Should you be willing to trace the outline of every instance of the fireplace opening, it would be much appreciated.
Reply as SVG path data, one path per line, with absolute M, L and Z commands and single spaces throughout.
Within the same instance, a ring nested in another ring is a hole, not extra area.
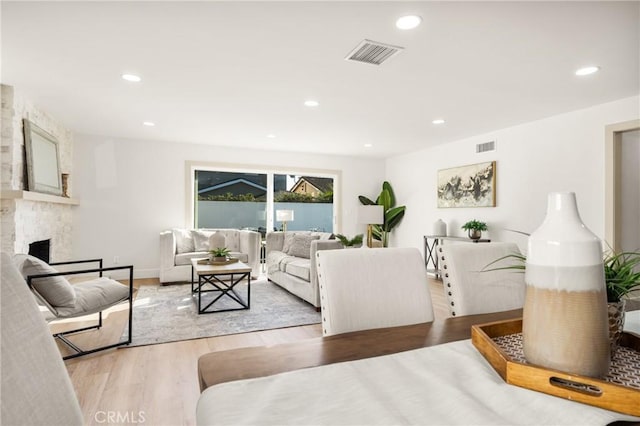
M 45 239 L 47 240 L 36 241 L 29 244 L 29 255 L 36 257 L 42 260 L 48 264 L 50 260 L 50 245 L 51 239 Z

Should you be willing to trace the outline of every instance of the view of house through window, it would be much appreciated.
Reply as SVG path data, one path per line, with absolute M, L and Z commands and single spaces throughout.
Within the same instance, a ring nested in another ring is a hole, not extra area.
M 273 182 L 285 182 L 285 188 L 274 185 L 274 198 L 273 217 L 277 219 L 277 210 L 284 210 L 293 212 L 293 220 L 287 221 L 287 230 L 308 230 L 324 232 L 333 232 L 333 178 L 275 174 Z M 282 222 L 276 220 L 275 226 L 278 230 L 282 230 Z
M 283 223 L 277 220 L 277 210 L 286 210 L 287 230 L 309 230 L 327 232 L 333 232 L 333 178 L 285 174 L 231 172 L 203 170 L 195 170 L 195 187 L 196 193 L 194 211 L 194 223 L 196 228 L 228 228 L 257 230 L 264 234 L 269 228 L 282 231 Z M 273 196 L 269 196 L 268 191 L 273 191 Z M 265 212 L 271 211 L 270 218 Z
M 197 195 L 195 203 L 195 227 L 204 228 L 266 229 L 267 174 L 261 174 L 225 172 L 195 170 L 195 178 Z

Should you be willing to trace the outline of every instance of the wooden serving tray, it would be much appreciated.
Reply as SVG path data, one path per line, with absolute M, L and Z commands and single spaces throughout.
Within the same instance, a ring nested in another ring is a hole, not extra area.
M 561 372 L 527 363 L 522 352 L 522 319 L 489 323 L 472 326 L 472 343 L 507 383 L 567 399 L 634 416 L 640 416 L 640 336 L 633 333 L 623 333 L 620 346 L 612 360 L 609 373 L 603 380 Z

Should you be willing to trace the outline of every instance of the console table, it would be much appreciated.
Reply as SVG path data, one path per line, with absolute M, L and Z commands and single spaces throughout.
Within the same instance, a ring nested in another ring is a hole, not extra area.
M 425 266 L 427 270 L 427 273 L 433 274 L 437 279 L 441 279 L 441 271 L 439 267 L 439 260 L 437 254 L 437 247 L 445 241 L 454 241 L 470 243 L 490 243 L 491 239 L 481 239 L 473 240 L 467 237 L 440 236 L 430 235 L 424 235 L 424 248 Z

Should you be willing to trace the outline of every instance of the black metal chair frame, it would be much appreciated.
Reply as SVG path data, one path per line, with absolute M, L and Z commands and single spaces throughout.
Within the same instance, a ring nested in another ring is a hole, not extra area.
M 65 356 L 64 355 L 63 360 L 74 358 L 117 347 L 130 344 L 132 340 L 133 289 L 133 265 L 103 268 L 103 259 L 89 259 L 85 260 L 60 262 L 52 262 L 48 265 L 67 265 L 98 262 L 99 268 L 68 271 L 54 273 L 31 275 L 27 276 L 27 283 L 33 292 L 32 280 L 49 277 L 73 275 L 92 273 L 99 273 L 99 277 L 103 277 L 103 272 L 127 269 L 129 270 L 128 325 L 128 332 L 127 339 L 117 343 L 86 350 L 82 349 L 65 337 L 69 335 L 93 329 L 100 329 L 102 326 L 102 311 L 98 311 L 98 324 L 53 334 L 53 337 L 61 341 L 77 353 Z

